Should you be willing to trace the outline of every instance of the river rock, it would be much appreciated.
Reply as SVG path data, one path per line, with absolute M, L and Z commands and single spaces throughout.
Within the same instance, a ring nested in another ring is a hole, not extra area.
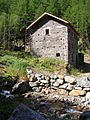
M 11 116 L 8 120 L 44 120 L 46 119 L 39 114 L 31 109 L 25 105 L 23 104 L 21 104 L 17 106 L 13 112 Z
M 12 89 L 12 93 L 24 93 L 31 90 L 31 88 L 28 81 L 23 80 L 20 82 L 15 84 Z
M 69 76 L 65 76 L 64 80 L 65 78 L 65 82 L 72 84 L 76 83 L 76 79 L 73 77 Z
M 67 91 L 63 89 L 60 89 L 56 90 L 56 93 L 60 95 L 68 95 L 68 91 Z
M 90 120 L 90 111 L 87 111 L 83 112 L 80 116 L 79 120 Z
M 84 96 L 86 93 L 86 91 L 80 90 L 73 90 L 68 94 L 71 96 Z

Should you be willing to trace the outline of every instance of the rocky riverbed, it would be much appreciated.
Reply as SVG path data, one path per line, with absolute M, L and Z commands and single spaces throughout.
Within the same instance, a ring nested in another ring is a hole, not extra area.
M 1 89 L 0 94 L 1 98 L 0 96 L 1 100 L 3 95 L 5 100 L 6 98 L 8 103 L 9 103 L 17 97 L 22 97 L 25 101 L 29 101 L 28 102 L 27 106 L 35 111 L 42 116 L 47 120 L 79 120 L 81 113 L 87 110 L 90 110 L 90 78 L 89 78 L 86 76 L 85 76 L 81 78 L 77 78 L 70 76 L 54 74 L 55 75 L 49 75 L 47 76 L 40 73 L 35 73 L 30 69 L 26 69 L 27 73 L 27 80 L 18 81 L 17 83 L 13 85 L 12 89 L 10 91 L 6 91 L 2 89 Z M 3 88 L 4 88 L 4 84 L 2 84 L 1 88 Z M 7 82 L 5 85 L 5 87 L 7 83 L 8 84 Z M 2 105 L 1 102 L 0 104 Z M 9 115 L 8 118 L 10 117 Z

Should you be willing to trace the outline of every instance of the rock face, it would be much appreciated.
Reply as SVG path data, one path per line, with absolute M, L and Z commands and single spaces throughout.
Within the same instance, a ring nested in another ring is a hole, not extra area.
M 23 104 L 20 104 L 20 105 L 16 107 L 11 116 L 8 120 L 44 120 L 46 119 L 39 114 L 34 111 Z
M 79 120 L 90 120 L 90 111 L 86 111 L 82 113 Z

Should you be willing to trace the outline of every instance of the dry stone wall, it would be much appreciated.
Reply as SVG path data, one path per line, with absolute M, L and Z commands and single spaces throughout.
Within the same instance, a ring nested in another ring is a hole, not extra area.
M 60 95 L 77 96 L 75 97 L 82 96 L 86 98 L 84 99 L 90 100 L 90 79 L 87 77 L 86 76 L 79 79 L 77 79 L 73 77 L 69 76 L 55 75 L 46 76 L 42 74 L 35 73 L 34 74 L 32 70 L 28 69 L 27 70 L 27 75 L 29 82 L 29 84 L 33 91 L 40 92 L 42 92 L 46 94 L 55 92 Z

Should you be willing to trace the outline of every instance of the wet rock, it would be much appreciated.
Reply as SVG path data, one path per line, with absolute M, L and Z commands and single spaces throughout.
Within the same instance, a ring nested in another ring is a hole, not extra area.
M 8 120 L 45 120 L 44 116 L 43 118 L 42 116 L 31 109 L 23 104 L 20 104 L 20 105 L 16 107 L 11 116 Z
M 68 91 L 67 91 L 63 89 L 60 89 L 56 90 L 56 93 L 60 95 L 68 95 Z
M 86 91 L 80 90 L 73 90 L 68 94 L 71 96 L 84 96 L 86 93 Z
M 87 111 L 83 112 L 80 116 L 79 120 L 90 120 L 90 111 Z
M 65 78 L 65 82 L 72 84 L 76 83 L 76 79 L 70 76 L 65 76 L 64 80 Z
M 20 82 L 15 84 L 12 89 L 12 93 L 24 93 L 31 90 L 31 88 L 28 81 L 23 80 Z

